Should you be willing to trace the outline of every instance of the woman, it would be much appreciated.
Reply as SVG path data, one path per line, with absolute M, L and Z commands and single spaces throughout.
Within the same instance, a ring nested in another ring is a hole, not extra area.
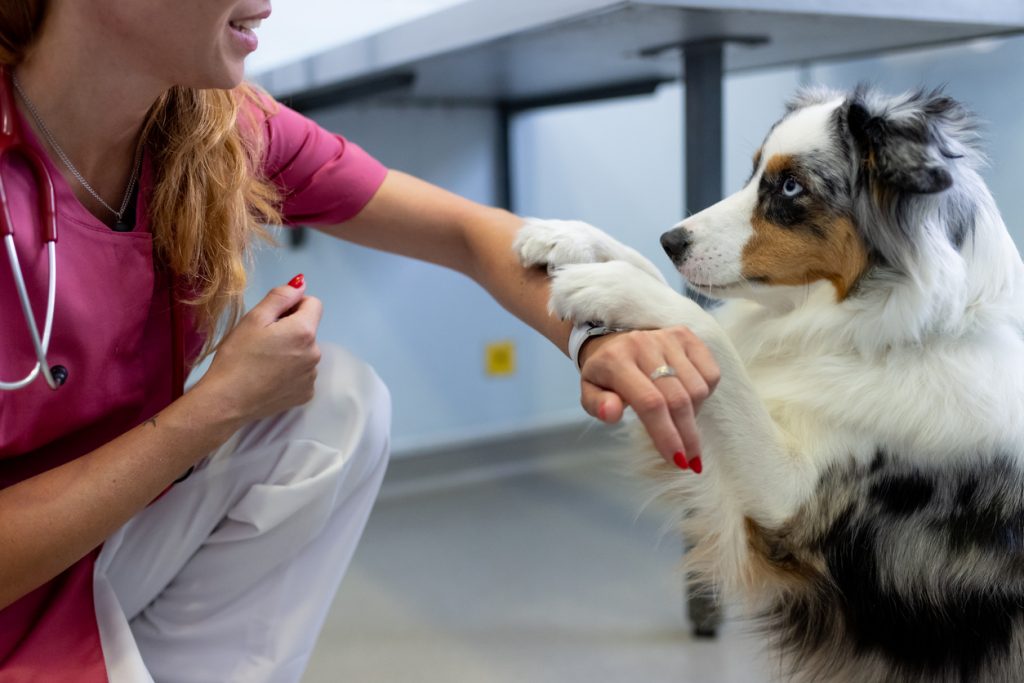
M 571 327 L 546 314 L 547 278 L 519 267 L 510 246 L 521 220 L 506 212 L 482 207 L 400 173 L 387 171 L 360 149 L 241 84 L 245 56 L 256 47 L 252 24 L 270 13 L 266 0 L 4 0 L 0 5 L 0 60 L 17 91 L 18 120 L 29 143 L 45 154 L 56 181 L 61 243 L 59 313 L 49 356 L 67 370 L 67 382 L 55 392 L 40 382 L 0 398 L 0 681 L 298 680 L 329 603 L 358 539 L 383 474 L 387 450 L 387 392 L 369 368 L 340 350 L 321 353 L 315 338 L 321 304 L 306 294 L 302 277 L 274 290 L 246 316 L 239 315 L 246 246 L 266 222 L 314 224 L 339 238 L 445 265 L 475 278 L 495 299 L 565 350 Z M 693 415 L 718 380 L 714 360 L 685 329 L 617 334 L 591 340 L 581 350 L 582 404 L 590 414 L 613 423 L 632 405 L 663 455 L 685 468 L 685 455 L 700 456 Z M 47 269 L 35 207 L 35 187 L 25 167 L 14 161 L 4 168 L 19 253 L 32 292 L 45 291 Z M 34 356 L 23 337 L 9 266 L 1 264 L 0 305 L 5 327 L 0 374 L 6 380 L 31 367 Z M 216 347 L 210 370 L 180 398 L 170 369 L 172 271 L 190 362 Z M 668 363 L 679 376 L 650 380 L 650 372 Z

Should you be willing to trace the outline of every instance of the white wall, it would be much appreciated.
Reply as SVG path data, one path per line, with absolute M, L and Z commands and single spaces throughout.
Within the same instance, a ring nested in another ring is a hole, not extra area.
M 460 3 L 466 0 L 375 0 L 371 2 L 355 0 L 301 0 L 275 3 L 271 17 L 259 28 L 260 48 L 246 60 L 248 72 L 254 74 L 308 57 L 349 41 Z

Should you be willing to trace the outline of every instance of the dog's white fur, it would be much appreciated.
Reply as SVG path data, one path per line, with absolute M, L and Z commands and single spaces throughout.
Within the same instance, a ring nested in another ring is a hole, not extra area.
M 684 325 L 702 338 L 721 366 L 721 382 L 698 416 L 705 470 L 702 477 L 674 470 L 651 453 L 650 464 L 660 470 L 660 483 L 691 513 L 682 523 L 699 550 L 698 565 L 730 596 L 746 596 L 754 612 L 779 594 L 755 571 L 747 520 L 769 529 L 786 526 L 815 495 L 823 474 L 832 466 L 869 466 L 881 447 L 913 463 L 981 469 L 1001 456 L 1022 465 L 1024 450 L 1024 267 L 987 188 L 971 163 L 950 165 L 958 190 L 969 193 L 976 206 L 972 235 L 959 251 L 942 228 L 942 214 L 921 210 L 921 230 L 907 277 L 868 276 L 857 295 L 838 301 L 836 288 L 826 279 L 799 286 L 772 286 L 744 281 L 743 253 L 752 236 L 751 218 L 765 166 L 772 157 L 813 153 L 834 145 L 829 126 L 846 99 L 833 95 L 793 111 L 767 138 L 759 166 L 744 189 L 682 222 L 694 241 L 680 270 L 695 288 L 731 301 L 711 314 L 664 283 L 653 265 L 638 260 L 637 253 L 587 225 L 530 220 L 515 243 L 524 265 L 545 265 L 553 272 L 551 308 L 560 318 L 640 329 Z

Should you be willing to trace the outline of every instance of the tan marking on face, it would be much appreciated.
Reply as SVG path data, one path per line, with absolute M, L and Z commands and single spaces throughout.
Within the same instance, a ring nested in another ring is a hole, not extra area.
M 824 221 L 817 221 L 819 225 L 827 225 L 825 238 L 820 238 L 807 231 L 800 231 L 776 225 L 756 214 L 752 222 L 754 234 L 744 247 L 742 257 L 744 278 L 761 278 L 769 284 L 799 286 L 826 279 L 835 286 L 838 301 L 844 300 L 868 266 L 867 249 L 848 217 L 831 217 Z
M 762 160 L 763 154 L 763 147 L 760 147 L 755 153 L 753 157 L 753 167 L 755 171 L 759 168 Z
M 823 204 L 815 208 L 813 197 L 806 197 L 801 201 L 810 202 L 806 223 L 824 230 L 824 236 L 815 235 L 811 229 L 803 229 L 799 226 L 783 226 L 772 223 L 762 212 L 759 204 L 751 218 L 753 234 L 744 247 L 742 254 L 742 275 L 747 278 L 757 278 L 771 285 L 803 286 L 821 280 L 828 280 L 836 289 L 838 302 L 844 300 L 869 265 L 867 247 L 855 228 L 851 219 L 840 215 L 831 215 Z M 768 161 L 764 176 L 776 177 L 792 168 L 791 157 L 778 154 Z
M 769 177 L 773 177 L 786 172 L 794 166 L 793 156 L 777 154 L 772 156 L 768 161 L 765 168 L 764 176 Z

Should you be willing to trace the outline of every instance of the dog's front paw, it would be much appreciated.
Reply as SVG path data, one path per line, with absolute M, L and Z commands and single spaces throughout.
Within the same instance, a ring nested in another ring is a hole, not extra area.
M 562 319 L 578 322 L 600 321 L 609 326 L 633 329 L 658 328 L 676 324 L 679 312 L 685 310 L 690 302 L 667 285 L 652 278 L 632 264 L 624 261 L 611 261 L 603 263 L 575 264 L 559 268 L 552 276 L 550 310 Z
M 634 249 L 626 246 L 600 230 L 584 222 L 576 221 L 528 219 L 517 235 L 513 247 L 523 265 L 527 267 L 544 266 L 551 273 L 564 266 L 575 264 L 600 263 L 618 260 L 628 262 L 649 276 L 665 283 L 664 277 L 656 266 Z

